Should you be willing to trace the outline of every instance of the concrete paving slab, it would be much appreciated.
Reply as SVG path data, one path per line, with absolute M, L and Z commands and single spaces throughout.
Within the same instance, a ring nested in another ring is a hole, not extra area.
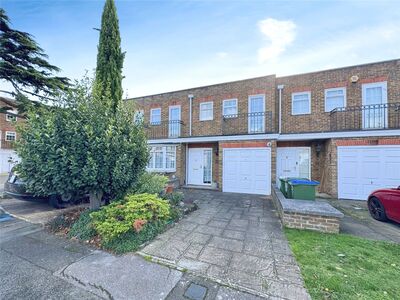
M 154 263 L 149 262 L 138 256 L 130 254 L 118 257 L 104 252 L 98 251 L 70 265 L 58 273 L 59 276 L 75 284 L 82 286 L 89 291 L 101 297 L 116 299 L 141 299 L 145 300 L 164 299 L 170 292 L 181 278 L 183 273 Z
M 13 299 L 17 300 L 36 299 L 76 299 L 89 300 L 100 299 L 99 297 L 89 292 L 75 286 L 61 279 L 56 277 L 50 272 L 37 266 L 34 264 L 3 250 L 0 250 L 0 299 Z

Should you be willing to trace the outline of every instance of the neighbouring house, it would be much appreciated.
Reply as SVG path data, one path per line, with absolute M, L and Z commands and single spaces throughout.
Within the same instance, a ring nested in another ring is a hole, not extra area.
M 18 138 L 16 130 L 16 123 L 23 122 L 24 118 L 18 115 L 17 106 L 15 100 L 10 98 L 0 96 L 0 108 L 3 110 L 0 114 L 0 174 L 5 174 L 9 172 L 14 164 L 20 160 L 14 150 L 15 142 Z
M 304 177 L 320 181 L 319 191 L 339 198 L 366 200 L 369 193 L 376 188 L 400 186 L 400 59 L 282 77 L 273 75 L 141 97 L 126 100 L 134 106 L 136 120 L 144 123 L 151 155 L 147 170 L 167 174 L 172 178 L 178 178 L 181 185 L 214 188 L 226 192 L 249 193 L 271 195 L 271 185 L 279 185 L 279 176 Z

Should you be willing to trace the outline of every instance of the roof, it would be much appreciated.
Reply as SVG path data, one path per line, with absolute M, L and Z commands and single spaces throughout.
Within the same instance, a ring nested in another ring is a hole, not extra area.
M 0 101 L 1 101 L 13 107 L 17 107 L 17 103 L 15 99 L 2 96 L 0 96 Z

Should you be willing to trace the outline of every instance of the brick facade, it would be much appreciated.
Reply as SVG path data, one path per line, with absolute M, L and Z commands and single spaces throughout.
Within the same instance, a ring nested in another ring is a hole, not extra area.
M 346 107 L 362 105 L 362 84 L 376 82 L 387 81 L 388 103 L 400 102 L 400 60 L 387 61 L 389 62 L 376 63 L 311 73 L 276 78 L 276 85 L 284 85 L 282 96 L 282 133 L 290 133 L 313 132 L 330 131 L 330 113 L 325 111 L 325 89 L 336 87 L 346 87 Z M 299 115 L 292 115 L 292 93 L 310 91 L 311 93 L 311 114 Z M 358 76 L 359 80 L 354 83 L 349 79 L 353 76 Z
M 189 136 L 189 104 L 188 95 L 193 95 L 192 108 L 192 136 L 209 136 L 222 135 L 222 110 L 223 100 L 232 99 L 238 99 L 238 114 L 248 113 L 248 96 L 261 94 L 265 95 L 265 111 L 271 112 L 273 120 L 276 118 L 275 101 L 276 98 L 275 75 L 215 85 L 167 93 L 137 98 L 133 99 L 129 104 L 134 106 L 136 110 L 142 109 L 144 112 L 144 123 L 149 122 L 151 109 L 156 108 L 161 108 L 161 117 L 162 121 L 168 121 L 169 115 L 169 106 L 181 105 L 181 119 L 185 125 L 181 129 L 184 136 Z M 200 109 L 200 103 L 205 102 L 213 102 L 213 120 L 203 121 L 199 121 Z
M 5 135 L 6 136 L 6 131 L 14 132 L 16 133 L 16 125 L 19 123 L 24 122 L 24 120 L 22 116 L 16 116 L 17 119 L 16 122 L 7 121 L 7 117 L 6 119 L 7 114 L 5 113 L 0 113 L 0 124 L 1 140 L 1 144 L 0 142 L 1 149 L 12 149 L 13 147 L 12 142 L 6 141 Z M 3 107 L 11 108 L 8 110 L 17 113 L 16 109 L 16 105 L 14 101 L 14 100 L 2 97 L 0 97 L 0 108 L 5 108 Z M 18 134 L 16 134 L 16 138 L 17 140 L 18 138 Z
M 346 88 L 346 107 L 362 106 L 362 85 L 369 83 L 387 81 L 387 103 L 400 103 L 400 59 L 389 61 L 283 77 L 267 76 L 160 94 L 136 98 L 126 102 L 136 110 L 144 110 L 144 123 L 149 122 L 151 108 L 161 108 L 161 121 L 169 121 L 169 106 L 181 105 L 182 137 L 204 137 L 201 142 L 195 143 L 186 142 L 180 143 L 177 149 L 177 171 L 169 176 L 179 177 L 181 184 L 187 183 L 186 170 L 188 149 L 194 147 L 213 148 L 213 182 L 222 191 L 223 149 L 233 147 L 271 147 L 271 182 L 275 184 L 276 174 L 276 147 L 310 147 L 311 178 L 320 181 L 319 191 L 337 197 L 337 147 L 347 145 L 400 145 L 400 134 L 395 137 L 341 138 L 320 138 L 317 133 L 313 139 L 290 141 L 279 141 L 280 136 L 269 137 L 270 131 L 259 140 L 255 136 L 250 140 L 237 140 L 209 141 L 206 137 L 244 135 L 248 135 L 246 118 L 244 122 L 245 132 L 234 132 L 227 134 L 223 132 L 223 100 L 238 99 L 238 114 L 248 113 L 248 96 L 261 94 L 265 96 L 265 110 L 271 113 L 273 122 L 272 133 L 278 133 L 279 97 L 278 86 L 283 84 L 282 97 L 282 128 L 281 135 L 315 132 L 331 132 L 339 129 L 332 129 L 332 118 L 330 112 L 325 112 L 325 89 L 342 87 Z M 292 94 L 298 92 L 311 92 L 311 113 L 303 115 L 292 115 Z M 200 104 L 204 102 L 213 102 L 213 119 L 208 121 L 199 121 Z M 192 110 L 192 135 L 189 136 L 189 95 L 193 95 Z M 397 124 L 395 129 L 400 129 L 400 117 L 396 108 L 389 114 Z M 317 153 L 317 144 L 321 151 Z M 352 132 L 363 130 L 359 128 Z

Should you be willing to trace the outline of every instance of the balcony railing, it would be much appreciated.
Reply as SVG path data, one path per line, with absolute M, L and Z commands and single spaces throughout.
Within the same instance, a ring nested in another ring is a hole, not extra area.
M 389 103 L 385 104 L 379 104 L 345 107 L 335 108 L 330 114 L 330 131 L 370 130 L 381 129 L 396 129 L 400 128 L 400 103 Z
M 272 133 L 273 129 L 272 112 L 257 112 L 255 113 L 246 113 L 242 114 L 226 115 L 223 117 L 222 128 L 222 134 L 225 135 L 255 134 L 266 133 Z
M 154 123 L 149 123 L 144 125 L 144 128 L 148 138 L 151 139 L 172 138 L 183 137 L 184 135 L 184 128 L 185 130 L 184 123 L 180 120 L 173 120 L 171 121 L 165 121 Z

